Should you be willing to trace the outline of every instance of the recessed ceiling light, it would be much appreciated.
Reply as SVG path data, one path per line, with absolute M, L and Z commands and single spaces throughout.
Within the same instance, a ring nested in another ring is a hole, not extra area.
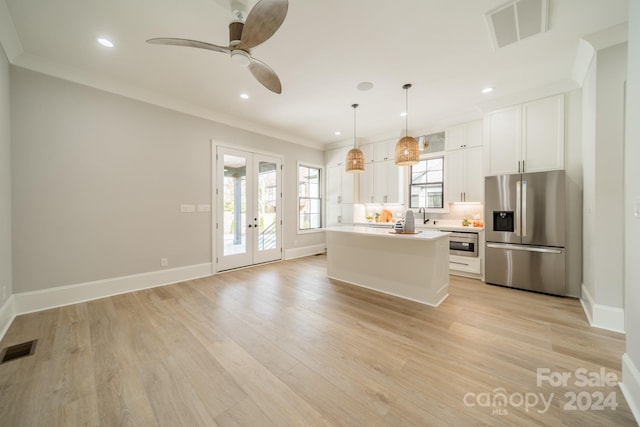
M 492 87 L 486 87 L 482 89 L 482 93 L 485 94 L 492 92 L 495 89 Z
M 341 132 L 340 131 L 336 131 L 333 133 L 337 136 L 341 135 Z
M 401 118 L 402 117 L 406 117 L 407 116 L 407 112 L 404 112 L 400 113 Z
M 370 90 L 374 87 L 373 83 L 369 82 L 362 82 L 357 85 L 357 89 L 361 91 L 366 91 Z
M 114 47 L 114 43 L 109 40 L 105 38 L 97 38 L 97 42 L 101 45 L 105 47 L 111 48 Z
M 249 99 L 249 95 L 245 93 L 241 93 L 243 94 L 240 94 L 240 97 L 243 99 Z

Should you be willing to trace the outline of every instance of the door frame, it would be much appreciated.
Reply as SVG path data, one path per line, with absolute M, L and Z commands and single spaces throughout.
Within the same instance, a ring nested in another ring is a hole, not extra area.
M 283 232 L 286 214 L 285 212 L 286 198 L 284 189 L 285 185 L 285 155 L 280 153 L 258 149 L 254 147 L 238 144 L 229 143 L 219 140 L 211 139 L 211 174 L 210 178 L 212 207 L 211 212 L 211 262 L 213 274 L 218 274 L 218 252 L 217 248 L 218 240 L 217 225 L 218 221 L 217 214 L 218 209 L 217 178 L 217 151 L 219 147 L 235 150 L 246 151 L 255 154 L 260 154 L 275 157 L 280 160 L 281 168 L 280 182 L 281 184 L 281 202 L 280 225 L 277 238 L 280 240 L 281 254 L 280 259 L 268 262 L 277 262 L 284 259 L 284 245 Z M 250 267 L 257 264 L 255 264 L 244 267 L 240 267 L 237 269 Z M 232 271 L 233 270 L 225 270 L 221 272 Z

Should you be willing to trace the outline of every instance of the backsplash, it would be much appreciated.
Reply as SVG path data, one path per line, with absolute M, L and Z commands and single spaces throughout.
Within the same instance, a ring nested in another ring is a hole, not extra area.
M 483 204 L 457 204 L 449 204 L 449 213 L 427 213 L 425 217 L 434 220 L 461 220 L 466 217 L 470 220 L 483 220 Z M 375 221 L 375 214 L 380 212 L 384 209 L 391 211 L 394 219 L 403 218 L 406 212 L 406 208 L 404 205 L 362 204 L 356 204 L 354 207 L 354 222 L 359 223 L 367 222 L 367 215 Z M 423 215 L 417 213 L 418 209 L 413 209 L 416 217 Z

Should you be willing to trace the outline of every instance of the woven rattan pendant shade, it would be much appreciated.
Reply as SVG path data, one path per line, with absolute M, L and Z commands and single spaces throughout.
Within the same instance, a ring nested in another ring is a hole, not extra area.
M 408 90 L 411 86 L 411 84 L 404 84 L 403 88 L 406 94 L 405 125 L 405 136 L 398 141 L 395 147 L 395 165 L 405 166 L 417 164 L 419 161 L 419 145 L 415 138 L 408 136 Z
M 364 171 L 364 155 L 362 151 L 357 148 L 353 148 L 347 153 L 346 160 L 345 164 L 346 172 L 359 173 Z
M 411 165 L 419 163 L 419 148 L 418 143 L 413 137 L 409 136 L 405 136 L 398 141 L 395 147 L 395 163 L 398 165 Z
M 354 148 L 350 150 L 347 154 L 345 164 L 345 168 L 346 172 L 353 173 L 360 173 L 364 171 L 364 154 L 361 150 L 356 147 L 356 109 L 358 106 L 358 104 L 353 104 L 352 107 L 354 110 Z

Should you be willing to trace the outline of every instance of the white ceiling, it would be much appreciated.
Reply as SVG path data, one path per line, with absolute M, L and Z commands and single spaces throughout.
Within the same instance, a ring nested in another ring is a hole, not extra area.
M 371 139 L 399 135 L 405 123 L 399 114 L 404 110 L 404 83 L 410 82 L 410 132 L 439 131 L 442 126 L 481 117 L 481 106 L 490 101 L 572 80 L 580 38 L 628 21 L 628 0 L 549 0 L 549 31 L 494 51 L 484 14 L 506 0 L 290 0 L 286 21 L 271 39 L 251 51 L 254 56 L 270 65 L 280 77 L 284 93 L 275 95 L 256 82 L 248 71 L 237 66 L 224 54 L 196 49 L 145 44 L 146 39 L 154 37 L 176 37 L 196 39 L 222 45 L 228 44 L 229 0 L 106 0 L 102 2 L 82 0 L 0 0 L 0 12 L 7 14 L 0 23 L 12 23 L 17 33 L 13 48 L 5 48 L 13 64 L 87 84 L 298 143 L 314 145 L 330 144 L 352 138 L 353 114 L 350 104 L 358 102 L 358 138 Z M 95 43 L 96 36 L 108 36 L 117 46 L 109 51 Z M 355 86 L 364 80 L 375 83 L 372 91 L 360 92 Z M 493 93 L 484 96 L 480 91 L 487 85 L 497 87 Z M 239 98 L 241 91 L 251 95 L 248 101 Z M 5 27 L 3 41 L 11 40 Z M 334 136 L 335 130 L 342 130 L 342 136 Z

